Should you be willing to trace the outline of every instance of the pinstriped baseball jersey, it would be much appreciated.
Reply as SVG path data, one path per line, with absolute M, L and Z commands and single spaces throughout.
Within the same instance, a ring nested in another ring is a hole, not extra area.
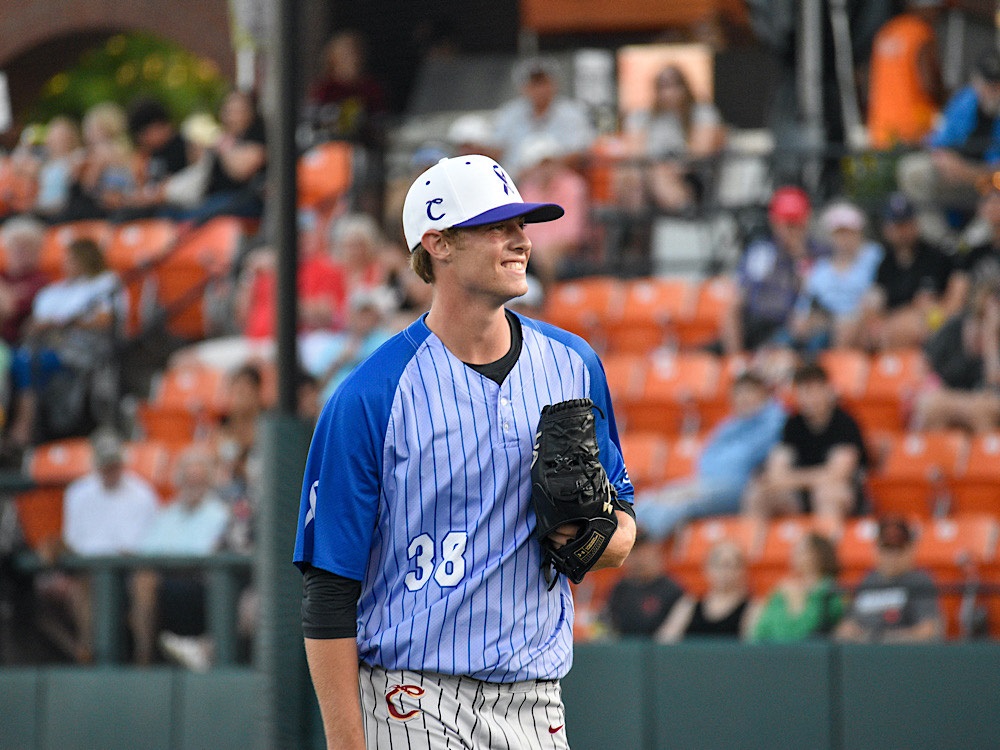
M 524 337 L 520 357 L 500 385 L 457 360 L 420 319 L 389 341 L 353 373 L 327 403 L 315 430 L 305 474 L 294 560 L 363 582 L 358 609 L 358 655 L 368 665 L 469 676 L 491 682 L 562 678 L 571 667 L 573 603 L 566 579 L 549 592 L 543 575 L 530 498 L 530 468 L 535 430 L 543 405 L 589 396 L 608 418 L 596 417 L 601 461 L 620 498 L 631 502 L 633 490 L 623 463 L 606 381 L 598 356 L 582 339 L 552 326 L 519 316 Z

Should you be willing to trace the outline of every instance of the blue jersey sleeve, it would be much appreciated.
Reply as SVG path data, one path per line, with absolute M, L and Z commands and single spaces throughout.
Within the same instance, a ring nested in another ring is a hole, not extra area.
M 956 92 L 946 105 L 941 118 L 939 127 L 928 137 L 928 145 L 933 148 L 958 148 L 964 145 L 975 128 L 977 116 L 977 100 L 975 91 L 970 85 Z

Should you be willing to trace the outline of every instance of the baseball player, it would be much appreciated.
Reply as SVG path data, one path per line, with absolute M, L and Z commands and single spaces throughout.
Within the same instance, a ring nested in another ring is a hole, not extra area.
M 605 502 L 614 530 L 574 548 L 577 559 L 595 568 L 621 565 L 634 542 L 633 490 L 622 460 L 605 374 L 597 355 L 582 339 L 554 327 L 507 311 L 504 304 L 527 291 L 526 268 L 532 247 L 523 225 L 560 218 L 564 209 L 554 204 L 524 203 L 504 168 L 486 156 L 472 155 L 442 160 L 415 179 L 404 202 L 403 224 L 414 270 L 435 288 L 431 310 L 365 360 L 330 398 L 318 422 L 306 467 L 294 561 L 304 573 L 303 624 L 307 657 L 330 748 L 568 748 L 559 681 L 571 668 L 573 603 L 566 575 L 553 577 L 544 560 L 579 543 L 583 528 L 567 523 L 536 539 L 532 455 L 543 406 L 567 403 L 551 416 L 566 419 L 584 402 L 600 456 L 598 489 L 607 488 L 614 503 Z

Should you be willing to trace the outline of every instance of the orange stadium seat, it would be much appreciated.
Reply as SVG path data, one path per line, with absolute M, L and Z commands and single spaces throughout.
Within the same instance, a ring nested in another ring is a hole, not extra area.
M 35 482 L 42 485 L 64 485 L 88 473 L 92 467 L 92 451 L 90 441 L 85 438 L 70 438 L 36 445 L 25 456 L 24 464 L 27 475 Z
M 693 475 L 703 446 L 703 438 L 691 435 L 685 435 L 670 442 L 665 467 L 665 480 L 673 480 L 685 478 Z
M 948 483 L 955 476 L 965 456 L 967 445 L 965 436 L 957 432 L 945 431 L 907 434 L 894 441 L 882 466 L 867 481 L 877 512 L 882 513 L 914 514 L 926 517 L 947 510 L 937 507 L 940 500 L 948 495 Z
M 556 325 L 586 338 L 596 345 L 602 345 L 605 337 L 604 326 L 615 310 L 619 309 L 622 302 L 623 294 L 621 282 L 615 278 L 604 276 L 595 276 L 556 284 L 549 293 L 543 317 Z
M 222 370 L 202 365 L 187 365 L 166 370 L 154 386 L 152 402 L 159 406 L 180 408 L 192 412 L 208 411 L 216 413 L 225 394 L 225 383 L 226 375 Z
M 841 398 L 846 400 L 859 396 L 867 380 L 870 363 L 868 356 L 861 351 L 846 349 L 830 349 L 822 352 L 819 357 L 819 363 L 827 373 L 832 387 Z
M 697 429 L 700 425 L 701 419 L 698 409 L 700 403 L 711 401 L 717 397 L 720 378 L 720 366 L 718 358 L 706 352 L 673 352 L 656 352 L 652 357 L 636 401 L 626 406 L 629 429 L 659 431 L 668 435 L 675 435 Z
M 933 570 L 936 578 L 961 576 L 961 568 L 969 562 L 979 565 L 991 563 L 995 560 L 1000 525 L 996 517 L 983 514 L 964 514 L 946 518 L 937 518 L 923 522 L 915 550 L 915 562 L 917 566 Z
M 648 367 L 648 358 L 635 354 L 608 354 L 602 361 L 608 384 L 616 410 L 616 415 L 620 428 L 627 428 L 627 415 L 625 411 L 626 405 L 637 397 L 645 376 L 645 372 Z
M 43 244 L 40 262 L 41 270 L 52 278 L 61 278 L 63 274 L 63 267 L 66 250 L 73 241 L 80 238 L 88 238 L 94 240 L 106 253 L 113 234 L 111 226 L 108 222 L 101 220 L 85 220 L 48 228 Z
M 730 277 L 720 276 L 705 281 L 697 288 L 691 314 L 677 323 L 679 343 L 684 346 L 696 346 L 711 343 L 719 338 L 722 322 L 736 294 L 736 281 Z
M 674 330 L 677 321 L 689 315 L 695 290 L 689 280 L 674 278 L 644 278 L 625 282 L 623 292 L 624 296 L 620 312 L 612 317 L 607 324 L 608 351 L 621 352 L 648 353 L 660 346 L 672 343 L 675 337 Z
M 332 141 L 313 146 L 299 159 L 297 177 L 299 207 L 322 210 L 331 206 L 348 192 L 352 184 L 353 148 L 349 142 L 339 141 Z
M 170 249 L 177 236 L 176 226 L 173 222 L 163 219 L 147 219 L 121 225 L 114 233 L 108 249 L 107 258 L 109 266 L 120 272 L 128 271 L 166 254 Z
M 878 529 L 876 519 L 872 517 L 848 519 L 837 544 L 837 553 L 842 572 L 840 581 L 849 586 L 855 586 L 867 572 L 871 570 L 875 563 L 875 543 Z
M 179 238 L 176 248 L 156 271 L 160 305 L 173 310 L 167 325 L 170 332 L 185 339 L 201 339 L 206 335 L 204 311 L 205 284 L 212 278 L 225 275 L 230 269 L 236 257 L 244 233 L 242 221 L 233 217 L 217 217 Z
M 907 410 L 914 394 L 927 374 L 926 356 L 918 348 L 883 352 L 875 356 L 868 371 L 865 385 L 858 394 L 847 402 L 848 408 L 864 429 L 889 429 L 901 431 L 906 427 Z
M 170 473 L 172 462 L 171 452 L 165 443 L 159 441 L 144 440 L 131 442 L 125 445 L 124 455 L 125 466 L 148 481 L 156 489 L 162 501 L 167 499 L 172 488 Z
M 957 513 L 989 513 L 1000 516 L 1000 432 L 975 436 L 971 441 L 964 468 L 951 482 L 952 509 Z
M 669 445 L 666 439 L 658 433 L 630 432 L 621 435 L 621 443 L 623 458 L 631 479 L 638 489 L 648 489 L 656 486 L 664 481 L 666 474 L 666 467 Z
M 15 500 L 15 505 L 21 530 L 27 544 L 34 550 L 38 550 L 40 546 L 52 540 L 61 538 L 63 521 L 63 500 L 64 488 L 60 486 L 47 486 L 33 489 L 18 493 Z
M 743 551 L 749 563 L 753 563 L 758 556 L 762 529 L 757 521 L 741 516 L 725 516 L 693 521 L 683 528 L 665 567 L 687 590 L 693 593 L 700 593 L 704 587 L 703 568 L 709 553 L 714 546 L 724 540 L 732 542 Z

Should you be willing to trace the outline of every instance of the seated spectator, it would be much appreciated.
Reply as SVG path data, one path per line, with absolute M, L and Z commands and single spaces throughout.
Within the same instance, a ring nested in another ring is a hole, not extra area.
M 63 213 L 50 216 L 56 222 L 103 217 L 121 208 L 136 188 L 132 148 L 127 136 L 127 122 L 124 110 L 116 104 L 108 102 L 92 107 L 85 115 L 83 121 L 84 159 L 77 173 L 76 181 L 71 189 L 69 201 Z
M 197 151 L 177 130 L 163 104 L 155 99 L 142 99 L 133 103 L 128 114 L 128 130 L 136 149 L 138 181 L 138 189 L 125 201 L 126 205 L 113 218 L 118 221 L 126 221 L 155 216 L 161 209 L 176 197 L 168 192 L 169 179 L 184 171 L 196 161 Z
M 687 638 L 727 638 L 736 639 L 745 637 L 749 627 L 756 617 L 756 607 L 752 602 L 747 583 L 747 565 L 744 553 L 733 542 L 721 541 L 714 545 L 708 554 L 705 565 L 705 575 L 708 585 L 707 593 L 698 599 L 686 594 L 675 605 L 664 623 L 655 635 L 657 641 L 663 643 L 674 643 Z
M 653 103 L 650 110 L 633 112 L 624 123 L 624 134 L 633 157 L 642 159 L 648 163 L 640 170 L 627 169 L 622 172 L 618 189 L 619 202 L 627 209 L 636 210 L 649 205 L 657 210 L 672 213 L 689 211 L 700 203 L 705 191 L 707 171 L 696 163 L 718 154 L 724 145 L 724 133 L 720 114 L 711 102 L 698 102 L 686 77 L 679 67 L 669 64 L 654 79 Z
M 976 286 L 967 310 L 947 322 L 928 340 L 925 349 L 933 375 L 917 395 L 912 427 L 928 430 L 957 427 L 977 432 L 986 432 L 995 428 L 1000 420 L 1000 397 L 996 390 L 1000 383 L 1000 279 L 991 280 L 984 278 Z
M 831 634 L 843 615 L 844 603 L 837 589 L 836 579 L 839 569 L 835 546 L 825 537 L 814 532 L 804 536 L 794 547 L 791 554 L 789 574 L 768 597 L 752 630 L 750 640 L 756 642 L 793 642 L 815 637 L 824 637 Z
M 777 189 L 771 199 L 768 212 L 770 237 L 754 240 L 745 250 L 740 260 L 736 274 L 739 284 L 723 323 L 722 344 L 727 354 L 756 349 L 765 343 L 778 339 L 784 341 L 790 337 L 785 329 L 801 291 L 805 277 L 816 260 L 828 251 L 809 235 L 809 224 L 811 208 L 808 196 L 799 187 L 785 186 Z
M 878 149 L 889 149 L 899 145 L 918 146 L 931 129 L 945 94 L 942 77 L 935 28 L 943 4 L 942 0 L 907 0 L 905 11 L 896 15 L 881 27 L 874 38 L 869 66 L 868 109 L 867 128 L 872 145 Z
M 84 158 L 78 129 L 74 121 L 66 117 L 56 117 L 51 120 L 46 129 L 43 152 L 37 173 L 38 188 L 34 204 L 34 212 L 41 217 L 45 218 L 58 216 L 65 211 L 69 202 L 72 188 Z
M 988 238 L 967 248 L 963 246 L 953 259 L 955 271 L 954 276 L 958 290 L 955 295 L 965 302 L 972 287 L 982 279 L 990 279 L 1000 275 L 1000 171 L 984 185 L 978 204 L 978 214 L 988 232 Z
M 933 331 L 960 309 L 963 301 L 963 284 L 952 281 L 952 260 L 937 247 L 924 240 L 920 234 L 914 205 L 903 193 L 895 193 L 890 196 L 884 211 L 883 232 L 886 252 L 878 268 L 874 286 L 869 290 L 863 303 L 863 317 L 859 327 L 859 342 L 864 348 L 874 350 L 920 346 Z
M 712 430 L 697 460 L 695 476 L 672 482 L 662 487 L 637 494 L 635 508 L 638 525 L 659 539 L 673 532 L 678 525 L 694 518 L 739 513 L 740 499 L 752 475 L 761 466 L 780 437 L 785 420 L 784 410 L 776 400 L 770 399 L 767 386 L 761 377 L 746 371 L 735 379 L 731 388 L 732 413 Z
M 184 451 L 178 460 L 175 483 L 177 494 L 169 504 L 158 509 L 136 550 L 140 554 L 151 556 L 206 556 L 218 550 L 229 523 L 229 509 L 213 490 L 214 458 L 204 446 L 192 446 Z M 205 587 L 200 573 L 138 570 L 130 580 L 131 605 L 129 620 L 134 639 L 135 662 L 142 665 L 152 664 L 157 633 L 164 631 L 183 636 L 200 636 L 205 630 Z
M 868 573 L 856 590 L 850 607 L 835 632 L 837 640 L 874 643 L 901 643 L 938 641 L 943 637 L 944 625 L 938 602 L 938 591 L 933 579 L 926 573 L 914 568 L 914 540 L 912 530 L 904 519 L 897 517 L 887 517 L 879 523 L 876 551 L 877 557 L 876 568 Z
M 976 206 L 978 185 L 989 177 L 1000 161 L 1000 52 L 992 48 L 979 57 L 972 72 L 970 83 L 956 92 L 946 104 L 939 123 L 927 141 L 928 150 L 907 156 L 899 161 L 898 182 L 901 188 L 928 216 L 921 216 L 929 224 L 934 223 L 933 231 L 946 234 L 948 227 L 938 213 L 940 207 L 969 212 Z
M 31 312 L 35 296 L 48 283 L 48 279 L 40 269 L 41 251 L 45 235 L 44 227 L 36 220 L 26 217 L 14 217 L 5 222 L 0 230 L 0 244 L 2 248 L 4 262 L 0 277 L 0 336 L 7 345 L 16 346 L 20 341 L 23 327 Z M 4 370 L 7 369 L 9 354 L 4 357 Z
M 321 78 L 310 87 L 308 99 L 315 127 L 328 139 L 357 141 L 369 147 L 380 148 L 384 136 L 385 116 L 388 110 L 385 92 L 381 84 L 366 70 L 366 54 L 364 37 L 357 31 L 345 30 L 334 35 L 325 46 L 323 53 L 324 70 Z
M 883 250 L 877 243 L 867 240 L 864 235 L 865 219 L 862 211 L 853 204 L 842 202 L 833 204 L 825 210 L 821 222 L 831 241 L 832 254 L 817 261 L 806 277 L 802 293 L 796 303 L 790 327 L 795 344 L 813 354 L 832 345 L 840 347 L 855 345 L 859 338 L 862 302 L 873 284 L 878 266 L 883 256 Z
M 662 625 L 672 609 L 684 593 L 680 586 L 663 572 L 662 548 L 659 542 L 640 531 L 636 536 L 635 544 L 624 565 L 624 574 L 611 591 L 603 617 L 615 634 L 622 636 L 652 637 Z
M 751 516 L 763 519 L 781 513 L 814 513 L 839 527 L 845 516 L 858 512 L 863 500 L 862 483 L 867 457 L 861 431 L 853 417 L 840 407 L 825 371 L 817 365 L 804 365 L 794 375 L 794 387 L 797 410 L 785 423 L 779 445 L 772 449 L 761 475 L 753 479 L 744 498 L 745 509 Z
M 265 185 L 267 160 L 266 139 L 263 119 L 257 111 L 256 102 L 250 93 L 232 90 L 225 99 L 220 112 L 222 132 L 217 142 L 208 152 L 212 160 L 203 201 L 195 208 L 188 210 L 165 210 L 164 214 L 199 225 L 214 217 L 223 215 L 255 219 L 261 217 L 263 210 L 263 192 Z
M 487 116 L 477 113 L 467 113 L 456 118 L 449 127 L 446 136 L 446 140 L 451 147 L 454 155 L 462 155 L 479 154 L 486 155 L 495 160 L 501 158 L 493 140 L 493 125 Z
M 136 552 L 157 512 L 158 498 L 152 487 L 142 478 L 124 468 L 122 443 L 113 433 L 99 432 L 92 437 L 94 471 L 68 484 L 65 492 L 62 543 L 43 551 L 43 557 L 55 561 L 62 552 L 85 556 L 110 556 Z M 47 621 L 42 624 L 49 635 L 83 664 L 91 660 L 93 644 L 92 617 L 89 575 L 62 576 L 58 575 L 44 582 L 42 595 L 63 599 L 69 607 L 75 631 L 69 633 L 55 622 Z
M 214 439 L 215 452 L 219 460 L 219 476 L 214 485 L 224 500 L 233 504 L 246 499 L 249 487 L 249 466 L 252 453 L 256 447 L 257 425 L 264 407 L 263 374 L 256 364 L 245 364 L 230 375 L 227 385 L 228 400 L 225 411 L 221 417 Z
M 559 142 L 546 133 L 529 137 L 524 143 L 518 168 L 517 183 L 522 199 L 527 202 L 554 202 L 564 207 L 565 213 L 560 221 L 532 225 L 528 233 L 532 244 L 531 260 L 540 278 L 547 282 L 555 280 L 583 247 L 587 234 L 589 207 L 586 180 L 562 161 L 563 149 Z
M 343 272 L 348 296 L 359 290 L 369 290 L 383 286 L 387 279 L 387 270 L 383 260 L 383 239 L 376 223 L 369 215 L 361 213 L 343 215 L 332 225 L 330 235 L 330 256 Z
M 45 391 L 47 414 L 65 424 L 70 416 L 64 412 L 72 408 L 86 409 L 86 402 L 69 404 L 66 381 L 50 392 L 47 387 L 61 374 L 84 376 L 109 361 L 113 353 L 118 327 L 127 316 L 127 299 L 116 274 L 106 268 L 102 250 L 92 239 L 80 238 L 69 244 L 64 261 L 64 278 L 41 289 L 33 300 L 31 314 L 24 324 L 22 344 L 13 352 L 12 377 L 15 393 L 14 417 L 6 436 L 8 449 L 18 451 L 33 442 L 39 405 L 39 394 Z
M 569 164 L 580 158 L 593 142 L 596 134 L 584 106 L 579 102 L 558 95 L 558 84 L 553 66 L 543 59 L 535 58 L 519 64 L 514 70 L 514 82 L 520 88 L 521 95 L 501 106 L 495 115 L 492 141 L 502 153 L 501 163 L 509 173 L 522 161 L 521 153 L 530 135 L 544 133 L 554 137 L 563 147 L 565 158 Z

